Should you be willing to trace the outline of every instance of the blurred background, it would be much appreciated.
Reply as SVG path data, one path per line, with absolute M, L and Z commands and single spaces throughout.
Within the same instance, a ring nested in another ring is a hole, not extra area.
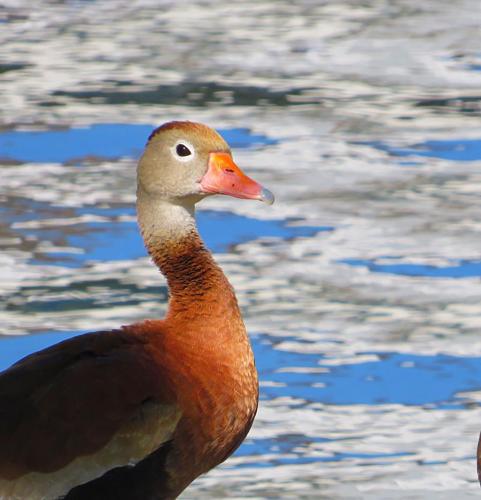
M 164 315 L 166 300 L 166 283 L 147 258 L 135 224 L 135 163 L 152 128 L 170 119 L 190 119 L 216 126 L 233 147 L 237 164 L 277 194 L 274 207 L 222 197 L 202 202 L 198 216 L 201 233 L 234 284 L 254 346 L 261 380 L 261 404 L 256 422 L 247 440 L 229 461 L 195 482 L 181 498 L 458 499 L 479 497 L 474 455 L 481 424 L 481 5 L 478 0 L 463 0 L 201 1 L 115 0 L 53 1 L 0 0 L 0 365 L 2 369 L 28 353 L 73 335 Z

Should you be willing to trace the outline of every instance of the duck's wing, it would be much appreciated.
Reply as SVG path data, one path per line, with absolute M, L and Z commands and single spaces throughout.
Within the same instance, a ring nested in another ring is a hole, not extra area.
M 68 340 L 27 357 L 0 374 L 0 498 L 53 498 L 63 495 L 73 487 L 98 477 L 113 468 L 137 463 L 169 440 L 180 418 L 180 412 L 168 390 L 168 384 L 152 357 L 152 353 L 141 337 L 130 335 L 128 331 L 112 331 L 89 334 Z

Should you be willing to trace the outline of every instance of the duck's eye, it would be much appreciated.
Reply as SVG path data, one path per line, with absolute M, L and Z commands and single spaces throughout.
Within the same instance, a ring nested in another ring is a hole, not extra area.
M 185 145 L 181 143 L 176 146 L 176 152 L 178 156 L 182 157 L 186 157 L 191 155 L 192 154 L 189 148 Z

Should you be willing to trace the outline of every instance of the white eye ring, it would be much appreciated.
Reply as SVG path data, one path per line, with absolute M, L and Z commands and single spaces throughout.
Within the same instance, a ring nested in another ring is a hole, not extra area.
M 186 162 L 192 161 L 195 157 L 195 150 L 193 146 L 189 141 L 184 140 L 180 140 L 171 148 L 171 152 L 174 157 L 177 161 Z M 190 154 L 185 155 L 181 156 L 178 151 L 179 146 L 183 146 L 189 150 Z

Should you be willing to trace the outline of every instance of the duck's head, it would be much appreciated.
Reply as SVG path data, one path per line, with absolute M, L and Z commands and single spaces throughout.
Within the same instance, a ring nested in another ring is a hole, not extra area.
M 194 203 L 209 195 L 222 194 L 242 198 L 258 200 L 271 204 L 275 201 L 272 193 L 244 174 L 234 162 L 229 146 L 217 132 L 202 124 L 185 121 L 175 121 L 164 124 L 152 133 L 138 167 L 138 187 L 140 192 L 163 200 L 181 204 Z

